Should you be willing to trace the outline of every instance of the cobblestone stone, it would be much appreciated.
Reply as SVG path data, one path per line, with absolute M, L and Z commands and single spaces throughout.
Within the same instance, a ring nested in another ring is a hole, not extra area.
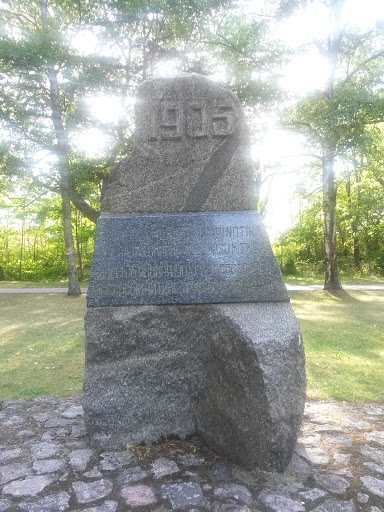
M 67 398 L 44 397 L 28 400 L 3 402 L 0 406 L 0 421 L 2 425 L 0 448 L 0 512 L 122 512 L 142 510 L 148 512 L 384 512 L 384 416 L 382 407 L 355 406 L 335 401 L 326 402 L 308 401 L 299 444 L 290 464 L 284 474 L 250 471 L 230 463 L 207 450 L 200 440 L 173 441 L 152 447 L 131 447 L 130 451 L 100 452 L 90 447 L 82 418 L 81 396 Z

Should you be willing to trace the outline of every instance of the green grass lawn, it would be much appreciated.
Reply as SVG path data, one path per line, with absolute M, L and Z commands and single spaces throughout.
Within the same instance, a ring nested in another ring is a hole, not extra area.
M 68 395 L 81 391 L 84 365 L 83 344 L 84 339 L 83 320 L 85 309 L 85 295 L 75 298 L 69 297 L 65 294 L 21 294 L 13 295 L 0 295 L 0 399 L 32 397 L 42 395 Z
M 384 403 L 384 291 L 353 291 L 349 290 L 336 292 L 332 294 L 324 291 L 306 292 L 291 292 L 291 301 L 301 327 L 306 351 L 307 385 L 307 396 L 315 398 L 334 398 L 349 401 L 373 401 Z
M 324 275 L 318 275 L 314 276 L 308 275 L 297 275 L 295 276 L 284 276 L 284 281 L 286 285 L 324 285 Z M 384 284 L 384 276 L 378 276 L 356 277 L 340 276 L 341 285 L 373 285 Z
M 291 292 L 291 300 L 302 330 L 307 358 L 308 396 L 316 398 L 334 398 L 350 401 L 371 401 L 384 404 L 384 292 L 352 291 L 343 291 L 332 294 L 322 291 Z M 83 371 L 83 319 L 85 311 L 85 296 L 71 298 L 64 294 L 8 295 L 0 295 L 0 399 L 31 397 L 41 395 L 67 395 L 81 391 Z
M 0 281 L 0 288 L 8 288 L 6 289 L 13 288 L 68 288 L 68 281 L 62 281 Z M 89 283 L 87 282 L 80 282 L 80 287 L 87 287 Z

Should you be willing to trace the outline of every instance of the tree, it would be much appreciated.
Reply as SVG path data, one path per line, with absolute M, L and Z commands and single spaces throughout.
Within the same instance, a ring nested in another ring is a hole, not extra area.
M 81 22 L 82 16 L 80 9 L 73 15 L 73 2 L 58 2 L 45 0 L 33 1 L 27 3 L 17 0 L 9 4 L 2 11 L 5 24 L 1 41 L 1 64 L 4 74 L 4 94 L 2 102 L 2 122 L 9 135 L 8 145 L 18 157 L 20 167 L 24 168 L 35 183 L 61 195 L 62 223 L 65 242 L 69 285 L 68 294 L 76 296 L 81 293 L 78 281 L 75 252 L 72 232 L 70 195 L 71 185 L 70 160 L 70 126 L 79 113 L 75 101 L 92 71 L 90 62 L 85 62 L 71 50 L 69 37 Z M 37 177 L 33 172 L 31 162 L 40 150 L 52 155 L 51 172 L 45 177 Z
M 128 153 L 132 146 L 132 130 L 128 113 L 130 95 L 139 82 L 151 76 L 158 62 L 177 56 L 186 62 L 189 48 L 195 47 L 194 37 L 202 22 L 209 23 L 209 13 L 229 4 L 228 0 L 180 1 L 155 0 L 148 2 L 141 0 L 102 2 L 86 0 L 80 3 L 69 0 L 32 0 L 27 3 L 21 0 L 10 0 L 1 11 L 4 21 L 0 50 L 0 64 L 4 73 L 4 95 L 2 101 L 2 123 L 8 136 L 3 162 L 8 174 L 14 171 L 8 163 L 17 160 L 18 169 L 26 172 L 35 185 L 60 194 L 62 205 L 62 221 L 65 239 L 69 281 L 69 294 L 76 295 L 80 293 L 77 276 L 75 252 L 71 224 L 71 203 L 95 223 L 100 209 L 80 192 L 98 187 L 101 196 L 108 180 L 108 173 L 118 157 Z M 110 133 L 113 142 L 104 158 L 90 163 L 76 151 L 75 133 L 95 125 Z M 120 99 L 121 114 L 116 124 L 108 127 L 97 121 L 85 108 L 85 100 L 95 95 L 111 94 Z M 96 49 L 79 52 L 71 42 L 81 33 L 95 36 Z M 49 172 L 36 173 L 36 162 L 40 157 L 50 162 Z
M 384 275 L 383 241 L 384 237 L 384 199 L 380 183 L 374 179 L 368 161 L 359 161 L 354 151 L 348 151 L 351 162 L 345 165 L 345 169 L 338 177 L 338 196 L 336 208 L 336 227 L 339 241 L 338 264 L 341 271 L 349 275 L 374 274 Z M 275 246 L 275 251 L 284 272 L 292 274 L 299 272 L 313 273 L 318 274 L 323 267 L 324 238 L 322 234 L 324 223 L 322 193 L 318 190 L 306 198 L 306 205 L 301 211 L 294 226 L 281 235 Z
M 335 163 L 338 158 L 343 160 L 348 149 L 358 147 L 367 148 L 367 126 L 377 123 L 384 119 L 384 99 L 376 89 L 383 75 L 382 60 L 384 56 L 383 31 L 381 27 L 362 33 L 358 29 L 348 26 L 343 20 L 343 10 L 345 6 L 345 0 L 323 0 L 323 7 L 329 11 L 329 30 L 326 39 L 313 41 L 316 51 L 329 63 L 329 76 L 324 88 L 298 103 L 289 113 L 285 121 L 286 126 L 304 135 L 322 162 L 324 226 L 325 279 L 324 288 L 328 290 L 341 289 L 337 258 L 336 228 L 337 184 L 335 177 Z M 309 9 L 320 2 L 302 1 L 298 6 Z M 284 2 L 285 7 L 292 6 L 292 2 Z

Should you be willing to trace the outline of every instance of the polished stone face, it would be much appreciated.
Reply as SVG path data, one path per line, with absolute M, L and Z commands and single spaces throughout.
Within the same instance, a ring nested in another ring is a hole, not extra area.
M 291 458 L 301 423 L 305 397 L 304 351 L 300 332 L 279 270 L 259 215 L 255 213 L 255 183 L 248 130 L 238 98 L 222 86 L 198 75 L 184 74 L 176 77 L 151 80 L 140 85 L 137 96 L 135 143 L 133 152 L 113 169 L 97 231 L 86 319 L 86 359 L 84 381 L 84 418 L 93 446 L 110 450 L 142 442 L 149 443 L 174 435 L 183 438 L 196 432 L 214 449 L 232 462 L 266 470 L 284 470 Z
M 87 299 L 87 307 L 157 304 L 186 304 L 234 302 L 290 301 L 276 260 L 273 255 L 261 218 L 256 211 L 242 212 L 220 212 L 140 215 L 115 215 L 103 216 L 98 220 L 97 238 Z

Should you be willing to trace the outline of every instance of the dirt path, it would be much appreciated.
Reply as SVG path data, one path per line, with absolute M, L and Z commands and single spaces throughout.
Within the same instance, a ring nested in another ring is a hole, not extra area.
M 0 288 L 0 294 L 25 294 L 48 293 L 67 293 L 67 288 Z M 344 285 L 342 290 L 378 291 L 384 291 L 384 285 L 378 284 L 380 285 Z M 288 291 L 310 291 L 323 290 L 323 285 L 288 285 L 287 288 Z M 86 293 L 88 288 L 81 288 L 82 293 Z

